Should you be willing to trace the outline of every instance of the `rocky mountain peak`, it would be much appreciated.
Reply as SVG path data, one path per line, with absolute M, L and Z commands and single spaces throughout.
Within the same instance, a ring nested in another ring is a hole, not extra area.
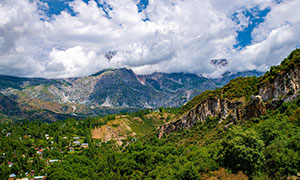
M 180 106 L 205 90 L 214 89 L 222 85 L 226 81 L 218 79 L 211 79 L 188 73 L 165 73 L 157 72 L 147 75 L 136 75 L 131 69 L 123 68 L 114 69 L 105 69 L 89 76 L 84 77 L 60 79 L 24 78 L 5 76 L 0 76 L 0 92 L 7 96 L 11 96 L 16 99 L 16 103 L 25 104 L 30 104 L 29 109 L 25 106 L 27 110 L 31 109 L 35 110 L 42 109 L 50 110 L 56 113 L 67 113 L 73 115 L 95 115 L 103 112 L 102 108 L 112 108 L 114 113 L 116 109 L 122 109 L 126 108 L 130 110 L 138 108 L 153 108 L 162 106 L 166 107 L 175 106 Z M 226 76 L 228 82 L 232 76 Z
M 214 65 L 218 67 L 226 67 L 228 65 L 229 61 L 227 59 L 223 58 L 224 59 L 212 59 L 210 62 L 210 64 Z

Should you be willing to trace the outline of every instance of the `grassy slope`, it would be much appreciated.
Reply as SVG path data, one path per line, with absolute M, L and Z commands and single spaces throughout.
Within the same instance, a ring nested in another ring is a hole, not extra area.
M 181 107 L 181 110 L 179 114 L 183 114 L 192 109 L 197 105 L 206 99 L 213 97 L 214 98 L 223 98 L 232 99 L 236 98 L 245 97 L 247 101 L 251 95 L 256 95 L 258 92 L 258 87 L 263 83 L 271 82 L 276 76 L 282 74 L 286 72 L 290 69 L 292 69 L 296 66 L 300 65 L 300 49 L 296 49 L 286 58 L 282 61 L 280 65 L 276 66 L 272 66 L 270 70 L 265 75 L 258 78 L 254 77 L 243 77 L 232 80 L 227 84 L 223 87 L 219 89 L 206 91 L 199 95 L 195 97 L 185 105 Z

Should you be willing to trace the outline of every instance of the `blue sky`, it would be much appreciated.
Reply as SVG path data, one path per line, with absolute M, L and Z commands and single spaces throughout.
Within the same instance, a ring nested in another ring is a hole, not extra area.
M 262 10 L 260 10 L 256 7 L 254 8 L 249 10 L 247 9 L 242 12 L 242 13 L 245 17 L 249 18 L 249 22 L 247 26 L 241 30 L 237 31 L 238 34 L 237 39 L 237 44 L 234 45 L 235 48 L 242 48 L 250 44 L 251 44 L 252 38 L 252 32 L 254 28 L 258 27 L 258 25 L 264 22 L 264 19 L 270 11 L 270 8 L 266 8 Z M 240 23 L 237 17 L 235 16 L 239 13 L 234 13 L 233 16 L 233 20 L 238 24 Z
M 43 9 L 46 14 L 50 17 L 54 15 L 59 15 L 62 11 L 66 11 L 75 16 L 76 14 L 73 10 L 69 5 L 69 2 L 75 1 L 73 0 L 42 0 L 40 1 L 48 4 L 48 9 Z M 139 12 L 140 12 L 147 8 L 148 2 L 149 4 L 148 0 L 141 0 L 137 3 L 138 11 Z M 94 1 L 97 3 L 98 7 L 101 7 L 107 14 L 108 10 L 107 8 L 109 8 L 111 11 L 111 7 L 104 1 L 102 2 L 98 1 Z M 83 0 L 83 2 L 87 3 L 92 0 Z
M 238 30 L 237 42 L 234 46 L 234 48 L 240 49 L 250 44 L 251 44 L 252 37 L 251 34 L 254 28 L 256 28 L 260 23 L 264 22 L 264 19 L 270 10 L 270 8 L 266 8 L 262 10 L 261 10 L 257 7 L 255 7 L 251 9 L 245 9 L 241 12 L 245 17 L 249 18 L 249 23 L 246 27 L 241 30 Z M 70 13 L 71 15 L 75 16 L 76 14 L 69 5 L 69 2 L 75 1 L 73 0 L 40 0 L 43 2 L 47 3 L 49 7 L 48 9 L 44 9 L 44 12 L 48 15 L 46 16 L 50 17 L 54 15 L 59 15 L 62 11 L 66 11 Z M 148 0 L 141 0 L 137 3 L 138 11 L 139 12 L 141 12 L 148 7 Z M 108 16 L 108 10 L 104 7 L 107 7 L 107 4 L 104 0 L 102 4 L 98 1 L 94 1 L 97 3 L 98 7 L 101 7 L 107 14 Z M 238 13 L 236 12 L 232 14 L 232 19 L 238 24 L 240 24 L 239 19 L 236 17 Z M 86 3 L 87 3 L 92 0 L 82 0 Z M 279 3 L 282 1 L 278 0 L 277 2 Z
M 91 74 L 106 68 L 119 68 L 124 67 L 133 69 L 137 74 L 147 74 L 155 71 L 166 72 L 187 72 L 216 77 L 227 71 L 233 72 L 251 70 L 265 71 L 271 66 L 277 64 L 294 49 L 299 46 L 300 32 L 300 18 L 297 13 L 300 6 L 300 0 L 255 0 L 251 1 L 229 0 L 202 0 L 95 0 L 1 0 L 0 5 L 0 74 L 36 77 L 50 77 L 48 78 L 83 76 Z M 210 64 L 210 59 L 222 59 L 227 58 L 229 62 L 226 67 L 217 67 Z M 105 55 L 113 51 L 113 57 L 108 60 Z

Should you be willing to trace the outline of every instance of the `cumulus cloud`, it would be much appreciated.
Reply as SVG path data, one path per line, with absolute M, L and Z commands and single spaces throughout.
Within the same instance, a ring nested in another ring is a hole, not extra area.
M 279 64 L 283 58 L 285 58 L 289 53 L 292 50 L 297 46 L 299 46 L 300 30 L 300 18 L 297 14 L 297 10 L 296 9 L 300 7 L 300 2 L 295 0 L 295 1 L 289 0 L 291 1 L 285 1 L 280 4 L 274 5 L 263 23 L 258 26 L 252 33 L 253 40 L 252 44 L 246 47 L 242 50 L 238 52 L 232 54 L 232 59 L 234 59 L 234 62 L 241 61 L 248 66 L 237 66 L 233 63 L 230 65 L 233 67 L 237 67 L 237 70 L 244 70 L 251 66 L 253 70 L 254 69 L 267 70 L 270 66 Z
M 67 10 L 50 17 L 46 16 L 43 10 L 48 9 L 47 4 L 36 0 L 1 0 L 0 5 L 0 74 L 27 76 L 35 76 L 52 78 L 82 76 L 88 75 L 106 68 L 112 67 L 116 68 L 123 67 L 131 68 L 136 72 L 140 74 L 150 73 L 155 71 L 168 72 L 188 72 L 204 74 L 215 77 L 226 71 L 240 71 L 256 69 L 265 70 L 271 65 L 278 64 L 297 44 L 300 34 L 300 17 L 296 14 L 300 4 L 298 0 L 287 0 L 279 4 L 272 0 L 256 0 L 250 1 L 231 0 L 230 2 L 222 0 L 206 0 L 202 1 L 196 0 L 176 0 L 172 1 L 158 0 L 152 0 L 142 12 L 138 12 L 137 0 L 90 0 L 87 4 L 81 0 L 75 0 L 69 3 L 70 8 L 75 12 L 71 14 Z M 241 49 L 233 48 L 237 41 L 237 32 L 248 26 L 252 22 L 241 12 L 254 8 L 261 10 L 271 8 L 265 19 L 252 33 L 253 40 L 251 44 Z M 217 68 L 210 64 L 210 59 L 227 58 L 230 62 L 226 68 Z M 105 54 L 110 51 L 117 51 L 116 55 L 109 61 L 105 58 Z M 103 8 L 98 5 L 103 3 L 107 5 Z M 235 13 L 238 21 L 232 17 Z

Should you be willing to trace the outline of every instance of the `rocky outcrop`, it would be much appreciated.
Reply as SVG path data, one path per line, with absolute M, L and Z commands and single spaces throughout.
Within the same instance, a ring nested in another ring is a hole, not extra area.
M 272 99 L 278 100 L 289 101 L 296 99 L 299 93 L 300 85 L 300 67 L 296 66 L 295 68 L 287 70 L 288 71 L 281 72 L 277 74 L 270 80 L 262 84 L 259 88 L 259 94 L 262 98 L 262 99 L 266 101 Z
M 236 76 L 245 76 L 254 75 L 247 72 L 232 74 L 224 74 L 223 78 L 217 79 L 210 79 L 195 74 L 185 73 L 160 73 L 156 72 L 149 75 L 136 75 L 132 70 L 124 68 L 118 69 L 107 69 L 86 77 L 59 79 L 25 78 L 6 76 L 0 75 L 0 93 L 8 97 L 14 97 L 17 104 L 31 107 L 25 110 L 48 110 L 57 113 L 78 116 L 104 115 L 126 111 L 131 112 L 138 109 L 145 108 L 169 107 L 180 106 L 191 100 L 194 97 L 206 90 L 215 89 Z
M 266 112 L 266 108 L 265 104 L 262 99 L 261 96 L 251 96 L 251 99 L 244 108 L 243 119 L 250 119 L 254 117 L 258 117 L 265 114 Z
M 191 99 L 205 90 L 214 89 L 233 77 L 253 75 L 248 72 L 233 74 L 224 74 L 224 78 L 219 79 L 211 79 L 199 76 L 195 74 L 183 73 L 160 73 L 156 72 L 149 75 L 136 75 L 132 70 L 124 68 L 118 69 L 108 69 L 89 76 L 77 78 L 57 79 L 56 80 L 36 78 L 22 78 L 6 76 L 0 76 L 0 92 L 8 96 L 12 95 L 17 96 L 21 95 L 30 98 L 53 102 L 60 104 L 68 103 L 84 105 L 88 107 L 95 106 L 124 107 L 155 108 L 160 107 L 181 106 Z
M 244 119 L 249 119 L 253 117 L 257 117 L 264 114 L 266 110 L 263 100 L 260 96 L 252 96 L 250 101 L 246 102 L 242 100 L 232 100 L 216 98 L 209 98 L 205 100 L 200 103 L 195 107 L 179 118 L 175 121 L 170 122 L 162 126 L 159 130 L 159 138 L 161 138 L 164 134 L 168 134 L 176 131 L 180 129 L 180 128 L 184 128 L 188 129 L 192 127 L 195 122 L 204 122 L 209 117 L 220 117 L 220 121 L 219 123 L 226 119 L 228 119 L 230 123 L 235 123 L 239 120 Z
M 184 114 L 175 120 L 164 125 L 159 130 L 159 137 L 161 138 L 164 134 L 168 134 L 181 128 L 190 128 L 196 121 L 204 121 L 209 117 L 214 117 L 219 116 L 221 120 L 228 119 L 229 123 L 225 127 L 229 124 L 231 124 L 241 119 L 247 120 L 265 114 L 267 108 L 269 109 L 273 109 L 277 107 L 283 102 L 291 101 L 297 99 L 299 95 L 300 85 L 300 50 L 298 49 L 294 51 L 286 58 L 282 62 L 279 66 L 274 66 L 263 76 L 257 79 L 253 79 L 245 82 L 241 81 L 243 84 L 238 85 L 237 81 L 233 81 L 219 91 L 214 91 L 213 95 L 218 94 L 219 97 L 225 97 L 233 99 L 236 97 L 244 96 L 245 101 L 230 101 L 225 98 L 218 99 L 216 98 L 212 98 L 206 94 L 198 97 L 187 106 Z M 250 99 L 251 92 L 253 93 Z
M 257 88 L 258 90 L 258 95 L 252 95 L 249 101 L 230 101 L 226 99 L 207 98 L 201 102 L 196 106 L 192 109 L 187 112 L 179 118 L 162 126 L 159 130 L 159 138 L 166 134 L 176 131 L 181 128 L 189 128 L 196 122 L 201 121 L 205 121 L 209 117 L 214 117 L 219 116 L 221 120 L 228 119 L 232 123 L 242 119 L 250 119 L 254 117 L 258 117 L 266 113 L 266 107 L 271 108 L 277 107 L 281 102 L 284 102 L 294 100 L 298 97 L 299 93 L 300 85 L 300 65 L 296 65 L 291 68 L 287 68 L 284 70 L 277 72 L 279 73 L 272 72 L 260 78 L 260 83 Z

